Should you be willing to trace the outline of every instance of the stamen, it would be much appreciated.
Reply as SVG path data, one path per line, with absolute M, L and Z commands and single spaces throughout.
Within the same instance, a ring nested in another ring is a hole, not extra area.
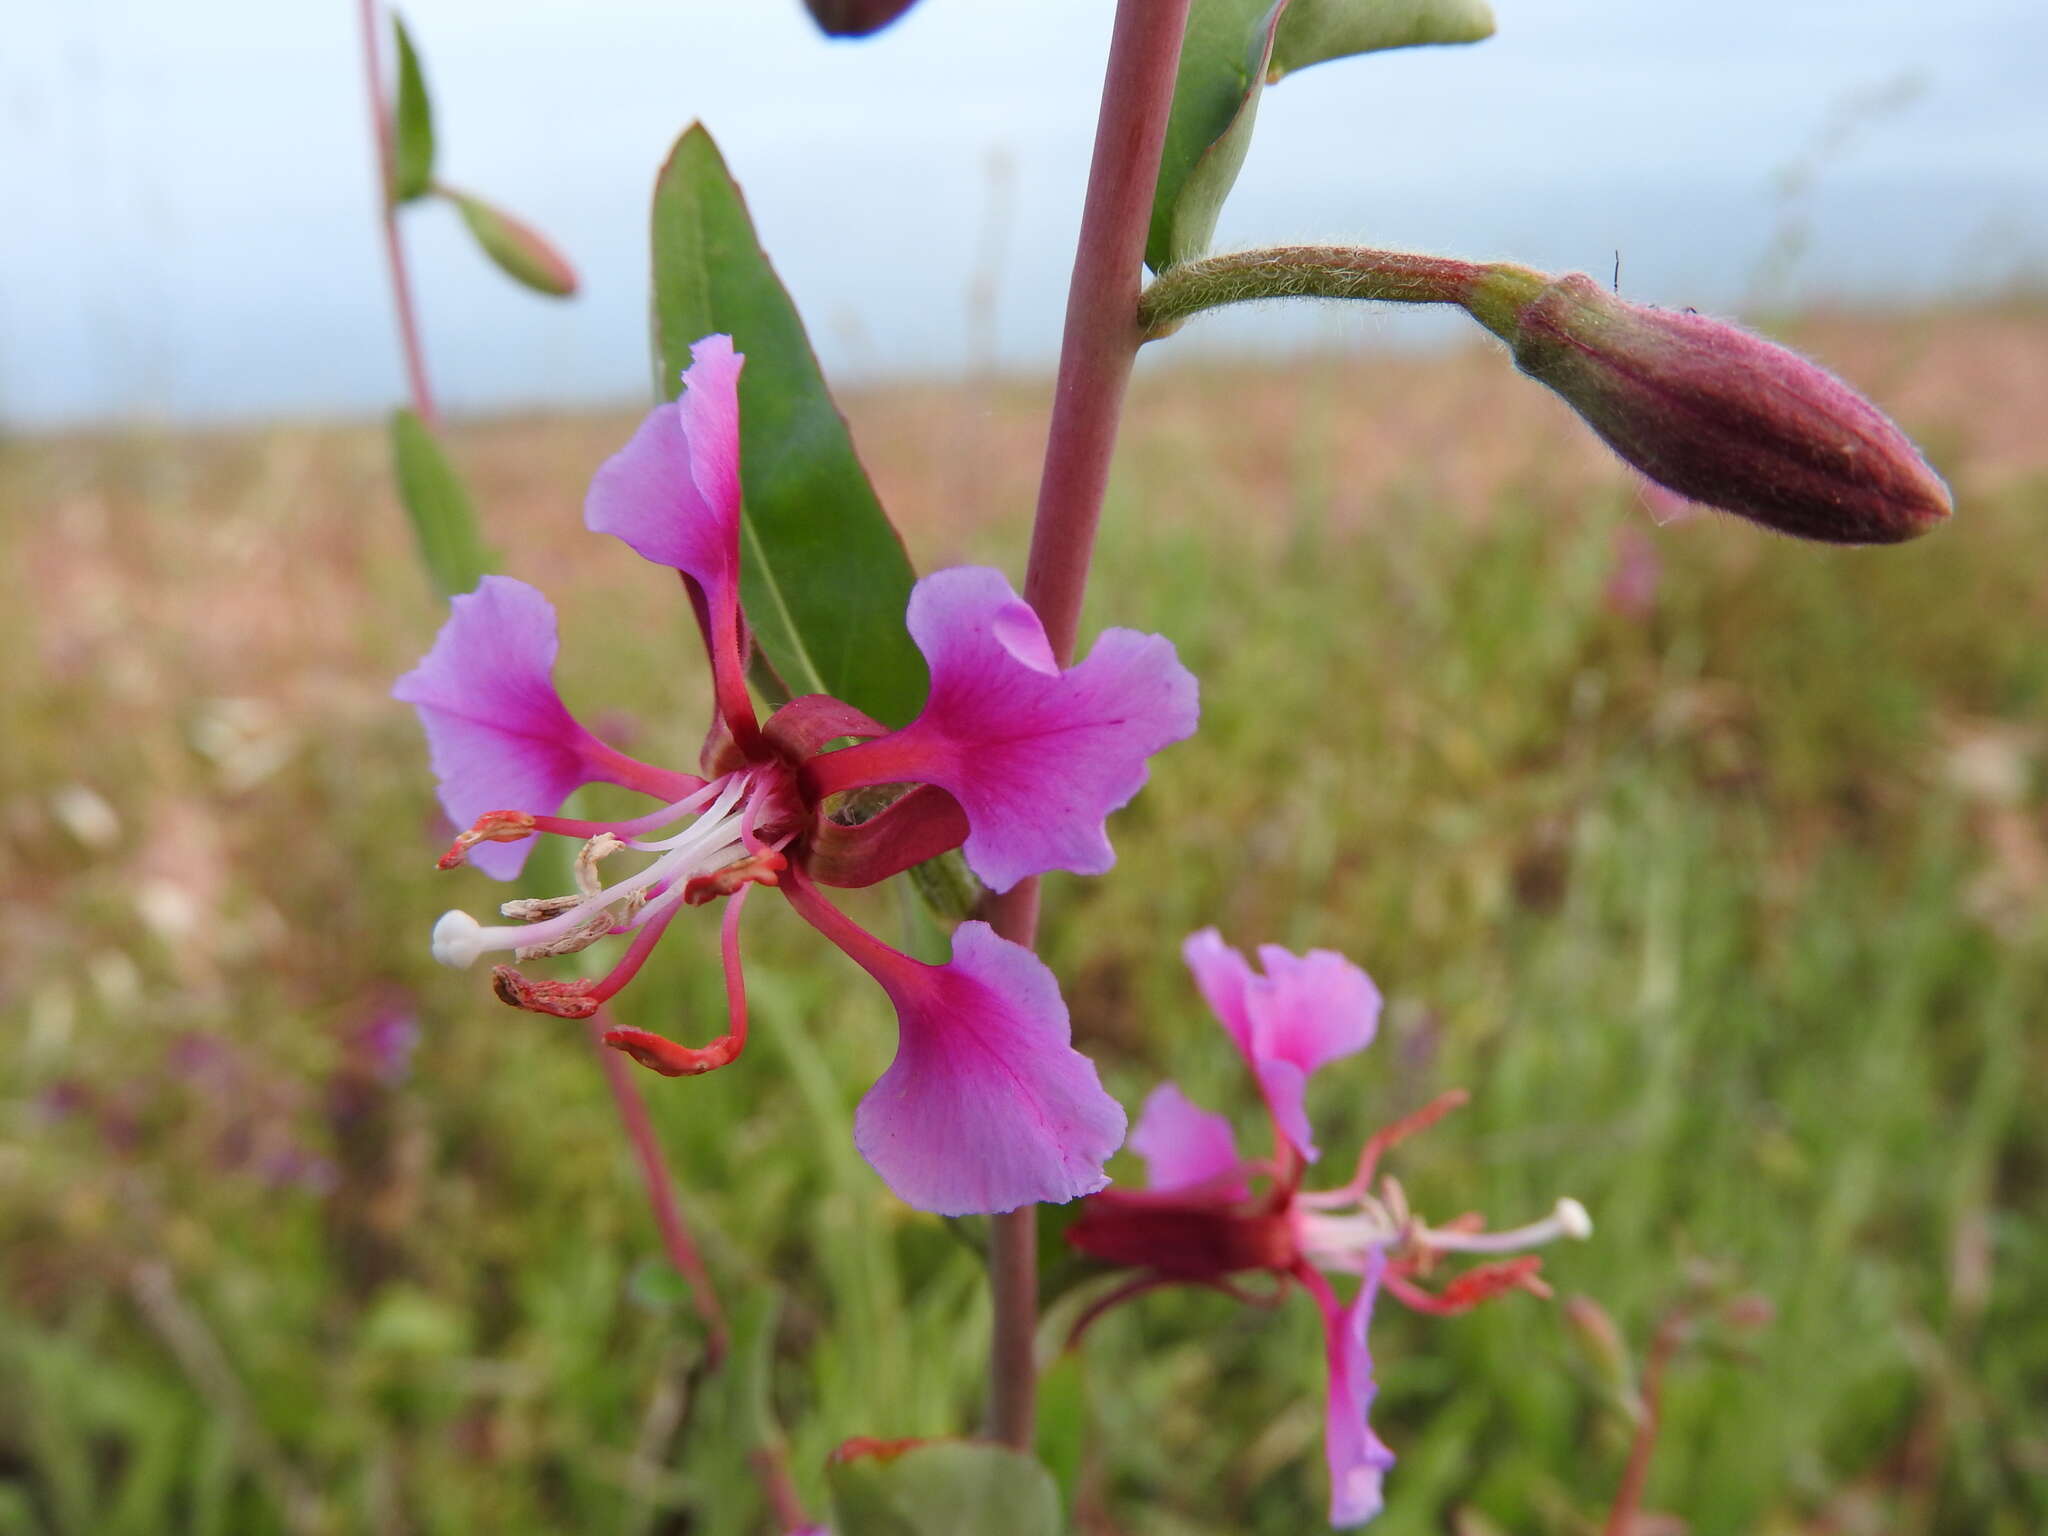
M 701 1048 L 688 1048 L 650 1031 L 624 1027 L 608 1030 L 602 1037 L 603 1043 L 628 1055 L 641 1064 L 665 1076 L 698 1076 L 730 1064 L 740 1056 L 747 1042 L 749 1015 L 739 951 L 739 920 L 751 886 L 742 883 L 727 908 L 721 926 L 721 948 L 728 1003 L 728 1032 Z
M 485 928 L 466 917 L 444 917 L 436 930 L 434 955 L 445 964 L 464 969 L 486 951 L 497 949 L 543 953 L 569 952 L 613 930 L 616 921 L 609 914 L 630 899 L 645 900 L 659 886 L 666 902 L 670 887 L 703 871 L 720 869 L 741 851 L 735 840 L 734 807 L 751 787 L 751 774 L 735 774 L 720 782 L 714 802 L 693 825 L 667 842 L 651 845 L 629 844 L 662 852 L 663 856 L 611 887 L 593 889 L 572 905 L 552 911 L 545 919 L 519 926 Z M 588 863 L 579 872 L 579 884 L 595 885 L 595 859 L 604 856 L 616 835 L 601 827 L 587 849 Z M 641 912 L 625 919 L 627 926 L 644 926 L 649 913 Z M 712 789 L 708 786 L 689 798 L 700 802 Z M 535 818 L 544 831 L 549 818 Z
M 754 883 L 772 887 L 778 885 L 780 872 L 787 868 L 787 860 L 779 851 L 766 850 L 734 862 L 708 875 L 693 877 L 684 884 L 682 899 L 686 905 L 696 906 L 743 891 L 747 885 Z
M 593 995 L 592 984 L 588 979 L 561 980 L 536 980 L 525 977 L 511 967 L 501 965 L 493 969 L 493 988 L 500 1000 L 513 1007 L 567 1019 L 585 1019 L 595 1014 L 603 1000 Z
M 1388 1291 L 1410 1308 L 1430 1315 L 1447 1316 L 1465 1312 L 1507 1291 L 1520 1289 L 1547 1300 L 1552 1294 L 1550 1287 L 1537 1276 L 1542 1263 L 1541 1257 L 1532 1255 L 1481 1265 L 1453 1279 L 1441 1293 L 1426 1292 L 1408 1281 L 1414 1266 L 1407 1264 L 1389 1265 L 1384 1278 Z
M 536 818 L 530 813 L 511 810 L 495 810 L 480 816 L 472 826 L 458 835 L 437 862 L 437 869 L 448 870 L 458 867 L 466 862 L 469 849 L 480 841 L 513 842 L 531 835 L 536 831 Z
M 680 799 L 641 816 L 614 822 L 600 822 L 510 810 L 496 810 L 485 813 L 468 829 L 459 834 L 437 862 L 438 869 L 449 870 L 466 864 L 468 850 L 481 841 L 514 842 L 538 832 L 589 839 L 609 835 L 623 839 L 669 824 L 681 816 L 698 814 L 725 790 L 735 799 L 740 791 L 728 779 L 704 785 Z
M 1463 1089 L 1453 1089 L 1442 1094 L 1428 1104 L 1376 1132 L 1363 1148 L 1353 1179 L 1338 1189 L 1302 1194 L 1298 1202 L 1316 1208 L 1342 1207 L 1356 1202 L 1369 1188 L 1380 1157 L 1388 1150 L 1402 1141 L 1427 1129 L 1447 1114 L 1469 1102 L 1469 1093 Z

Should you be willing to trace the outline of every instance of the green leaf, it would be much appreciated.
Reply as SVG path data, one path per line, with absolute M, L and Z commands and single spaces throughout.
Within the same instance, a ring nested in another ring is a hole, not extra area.
M 664 396 L 676 395 L 691 343 L 711 333 L 728 332 L 747 359 L 740 384 L 743 485 L 742 595 L 758 646 L 791 693 L 828 692 L 890 725 L 904 724 L 920 706 L 928 683 L 924 665 L 903 624 L 913 568 L 856 455 L 846 424 L 832 401 L 796 310 L 761 249 L 744 202 L 708 132 L 695 124 L 680 137 L 656 185 L 652 224 L 654 353 Z
M 1248 152 L 1263 86 L 1317 62 L 1391 48 L 1476 41 L 1492 34 L 1494 20 L 1486 0 L 1193 0 L 1154 198 L 1145 260 L 1156 271 L 1207 253 L 1219 214 Z
M 1070 1349 L 1061 1354 L 1039 1377 L 1036 1447 L 1065 1501 L 1070 1505 L 1078 1493 L 1090 1443 L 1091 1429 L 1086 1389 L 1085 1356 L 1081 1350 Z
M 1051 1474 L 1034 1459 L 999 1445 L 943 1440 L 920 1445 L 898 1454 L 864 1454 L 843 1461 L 835 1457 L 827 1472 L 833 1503 L 835 1536 L 1009 1536 L 1057 1536 L 1063 1527 L 1057 1490 Z
M 1495 32 L 1495 19 L 1488 0 L 1291 0 L 1285 11 L 1267 73 L 1268 84 L 1316 63 L 1365 53 L 1410 47 L 1468 43 L 1484 40 Z
M 548 296 L 563 297 L 575 294 L 579 282 L 575 271 L 555 247 L 533 227 L 474 195 L 441 185 L 434 190 L 454 203 L 481 249 L 502 271 L 524 285 Z
M 425 196 L 432 187 L 435 147 L 431 108 L 418 55 L 402 18 L 394 12 L 392 20 L 396 43 L 398 74 L 393 127 L 393 201 L 401 205 Z
M 390 430 L 394 467 L 400 496 L 416 533 L 422 565 L 436 591 L 444 597 L 472 591 L 494 562 L 481 541 L 471 497 L 433 434 L 413 411 L 401 407 L 392 413 Z

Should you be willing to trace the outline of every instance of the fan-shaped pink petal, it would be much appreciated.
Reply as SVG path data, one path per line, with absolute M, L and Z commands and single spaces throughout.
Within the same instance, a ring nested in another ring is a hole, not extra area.
M 426 735 L 443 808 L 458 830 L 492 810 L 512 809 L 550 815 L 580 785 L 609 776 L 604 764 L 615 755 L 577 722 L 557 695 L 551 675 L 559 644 L 554 610 L 540 591 L 511 577 L 485 576 L 475 592 L 453 598 L 451 613 L 425 658 L 393 686 L 393 697 L 415 706 Z M 534 838 L 508 843 L 482 843 L 471 851 L 470 862 L 501 880 L 518 874 Z
M 1193 733 L 1198 715 L 1197 684 L 1166 639 L 1120 628 L 1102 632 L 1087 660 L 1061 673 L 1035 614 L 992 568 L 960 567 L 925 576 L 913 591 L 906 622 L 931 668 L 932 687 L 923 711 L 908 727 L 885 738 L 817 758 L 810 767 L 822 786 L 833 789 L 883 782 L 926 782 L 946 788 L 963 807 L 971 829 L 962 849 L 970 866 L 993 890 L 1006 890 L 1027 876 L 1056 868 L 1100 874 L 1114 863 L 1104 821 L 1143 787 L 1151 754 Z
M 1243 1166 L 1229 1122 L 1224 1116 L 1198 1107 L 1171 1081 L 1158 1085 L 1146 1099 L 1138 1123 L 1129 1136 L 1129 1147 L 1146 1162 L 1148 1187 L 1156 1191 L 1171 1191 L 1215 1183 L 1217 1194 L 1239 1198 L 1247 1187 L 1240 1177 L 1234 1187 L 1223 1182 Z
M 1377 1390 L 1367 1335 L 1385 1257 L 1376 1250 L 1368 1266 L 1363 1286 L 1348 1307 L 1324 1306 L 1328 1360 L 1326 1454 L 1331 1480 L 1330 1522 L 1339 1529 L 1361 1526 L 1375 1517 L 1383 1506 L 1382 1480 L 1396 1458 L 1370 1427 L 1369 1412 Z
M 1272 944 L 1258 951 L 1265 970 L 1261 975 L 1211 927 L 1193 934 L 1183 945 L 1183 955 L 1208 1003 L 1247 1061 L 1280 1133 L 1309 1161 L 1318 1157 L 1305 1107 L 1305 1089 L 1312 1074 L 1331 1061 L 1363 1049 L 1374 1036 L 1381 1004 L 1380 993 L 1365 972 L 1336 952 L 1318 949 L 1299 956 Z
M 695 579 L 714 600 L 737 583 L 740 511 L 738 385 L 743 359 L 727 336 L 713 335 L 695 343 L 682 397 L 652 409 L 627 445 L 596 471 L 585 501 L 585 522 L 592 531 L 615 535 L 648 560 L 671 567 Z
M 1101 1087 L 1093 1062 L 1072 1048 L 1068 1015 L 1051 972 L 1027 949 L 1000 938 L 984 923 L 967 921 L 955 931 L 951 964 L 930 967 L 909 959 L 870 968 L 898 1008 L 900 1033 L 897 1056 L 858 1107 L 855 1144 L 896 1193 L 914 1206 L 946 1215 L 1007 1211 L 1034 1202 L 1061 1203 L 1105 1186 L 1104 1165 L 1124 1139 L 1125 1112 Z

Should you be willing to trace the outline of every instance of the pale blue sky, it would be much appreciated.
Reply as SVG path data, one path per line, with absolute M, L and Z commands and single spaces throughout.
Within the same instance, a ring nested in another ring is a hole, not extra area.
M 825 43 L 792 0 L 413 0 L 407 8 L 435 90 L 446 179 L 492 196 L 552 231 L 585 273 L 586 295 L 563 306 L 528 297 L 483 268 L 446 209 L 409 215 L 434 373 L 450 409 L 634 399 L 646 387 L 644 201 L 667 143 L 693 117 L 713 128 L 835 376 L 958 372 L 972 357 L 967 292 L 982 249 L 1000 234 L 1000 292 L 989 337 L 1003 366 L 1043 365 L 1055 340 L 1108 24 L 1109 0 L 928 0 L 899 27 L 865 44 Z M 1823 164 L 1803 210 L 1812 238 L 1785 291 L 1940 292 L 2048 273 L 2048 6 L 2026 0 L 1498 0 L 1501 34 L 1485 44 L 1340 62 L 1292 77 L 1266 98 L 1257 142 L 1218 235 L 1224 246 L 1325 238 L 1404 244 L 1607 273 L 1620 247 L 1624 291 L 1646 300 L 1727 308 L 1744 300 L 1784 210 L 1777 181 L 1858 99 L 1910 81 L 1910 99 L 1869 114 Z M 21 425 L 120 417 L 190 420 L 379 410 L 401 391 L 378 248 L 352 0 L 80 0 L 15 9 L 0 73 L 0 377 L 0 423 Z M 1428 329 L 1351 308 L 1199 322 L 1176 346 L 1286 348 L 1418 338 Z M 994 160 L 1009 166 L 1003 218 L 991 223 Z

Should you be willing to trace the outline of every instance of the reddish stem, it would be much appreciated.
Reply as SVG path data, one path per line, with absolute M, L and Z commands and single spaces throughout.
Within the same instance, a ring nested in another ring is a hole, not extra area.
M 785 1444 L 777 1437 L 748 1452 L 748 1461 L 774 1518 L 780 1528 L 789 1533 L 812 1528 L 788 1465 Z
M 1092 552 L 1125 390 L 1142 335 L 1138 320 L 1144 245 L 1190 0 L 1118 0 L 1066 316 L 1057 382 L 1023 595 L 1040 616 L 1053 656 L 1062 667 L 1072 660 Z M 1035 1438 L 1036 1392 L 1034 1350 L 1037 1316 L 1036 1207 L 992 1216 L 989 1253 L 993 1314 L 989 1428 L 993 1439 L 1029 1451 Z M 1035 940 L 1039 892 L 1034 878 L 987 902 L 986 915 L 998 934 L 1028 946 Z
M 603 1036 L 612 1026 L 601 1012 L 588 1022 L 592 1040 L 614 1099 L 617 1113 L 636 1154 L 644 1186 L 670 1262 L 689 1287 L 696 1308 L 707 1329 L 706 1357 L 715 1368 L 727 1352 L 727 1326 L 709 1275 L 686 1225 L 672 1179 L 632 1068 L 618 1052 L 603 1045 Z
M 1603 1536 L 1628 1536 L 1635 1527 L 1661 1425 L 1661 1398 L 1664 1376 L 1672 1360 L 1685 1341 L 1692 1320 L 1688 1311 L 1681 1306 L 1666 1314 L 1653 1337 L 1644 1370 L 1640 1392 L 1641 1413 L 1624 1472 L 1603 1530 Z
M 397 223 L 395 159 L 392 110 L 383 85 L 380 45 L 380 10 L 378 0 L 358 0 L 364 59 L 365 78 L 373 124 L 378 167 L 382 232 L 393 295 L 395 314 L 413 408 L 424 423 L 433 427 L 439 420 L 429 386 L 404 250 Z

